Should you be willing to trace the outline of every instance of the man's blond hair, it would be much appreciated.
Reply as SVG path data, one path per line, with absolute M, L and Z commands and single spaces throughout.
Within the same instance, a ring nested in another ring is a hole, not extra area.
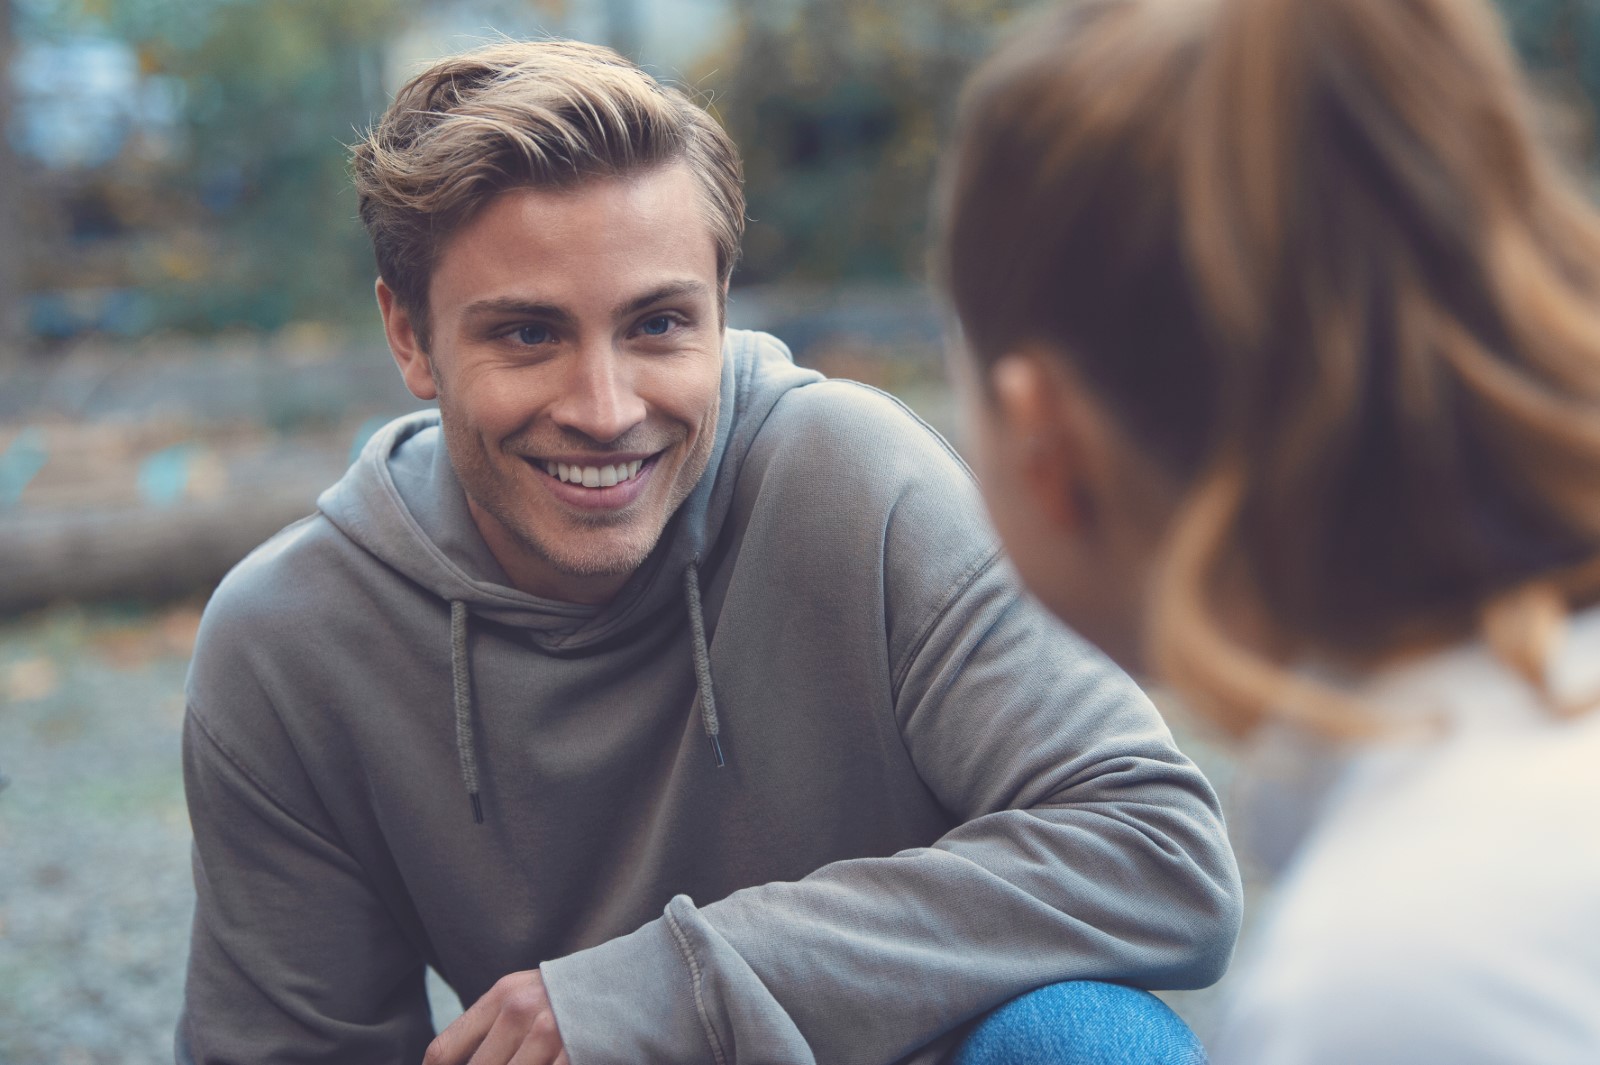
M 742 169 L 736 147 L 715 120 L 680 91 L 661 84 L 613 50 L 593 45 L 554 39 L 500 42 L 440 61 L 402 86 L 389 108 L 352 152 L 361 218 L 372 240 L 379 274 L 411 316 L 420 343 L 429 344 L 427 291 L 443 242 L 500 192 L 519 187 L 569 188 L 591 179 L 623 176 L 684 162 L 697 178 L 717 251 L 719 278 L 725 285 L 737 260 L 744 224 Z

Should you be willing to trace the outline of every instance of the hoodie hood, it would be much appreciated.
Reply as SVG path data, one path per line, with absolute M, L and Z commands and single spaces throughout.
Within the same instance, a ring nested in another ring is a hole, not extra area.
M 398 418 L 374 435 L 346 475 L 318 499 L 318 508 L 345 535 L 406 578 L 482 619 L 527 630 L 535 643 L 550 652 L 572 654 L 607 644 L 654 620 L 662 611 L 684 609 L 684 573 L 696 562 L 719 554 L 719 539 L 745 455 L 769 413 L 786 391 L 822 380 L 821 375 L 795 366 L 787 346 L 767 334 L 729 329 L 724 342 L 719 414 L 712 455 L 698 484 L 668 522 L 656 547 L 610 603 L 599 607 L 541 598 L 515 589 L 487 549 L 471 518 L 464 492 L 443 447 L 407 447 L 441 431 L 437 409 Z

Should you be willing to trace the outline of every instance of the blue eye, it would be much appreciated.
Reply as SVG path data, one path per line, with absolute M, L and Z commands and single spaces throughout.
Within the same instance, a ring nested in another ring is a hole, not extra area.
M 552 338 L 552 334 L 547 327 L 540 325 L 525 325 L 516 330 L 513 335 L 520 343 L 528 345 L 535 345 L 549 342 Z
M 659 315 L 646 320 L 640 327 L 641 332 L 650 336 L 662 336 L 670 330 L 674 322 L 671 317 L 664 315 Z

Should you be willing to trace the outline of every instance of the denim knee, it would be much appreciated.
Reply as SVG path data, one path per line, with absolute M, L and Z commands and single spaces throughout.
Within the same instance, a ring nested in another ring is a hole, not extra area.
M 1073 981 L 1046 986 L 1012 1000 L 982 1019 L 958 1050 L 952 1065 L 1205 1065 L 1206 1054 L 1191 1030 L 1170 1008 L 1148 992 L 1094 981 Z

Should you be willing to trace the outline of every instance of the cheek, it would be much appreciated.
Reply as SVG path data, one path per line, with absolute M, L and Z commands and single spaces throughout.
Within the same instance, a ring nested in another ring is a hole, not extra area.
M 490 435 L 513 428 L 525 420 L 528 414 L 527 396 L 529 383 L 525 378 L 507 374 L 479 371 L 456 374 L 441 381 L 439 404 L 459 422 L 470 424 L 476 430 Z
M 720 357 L 715 359 L 684 366 L 662 377 L 651 389 L 660 401 L 651 405 L 665 412 L 675 421 L 690 427 L 691 431 L 709 433 L 714 431 L 720 395 L 721 373 Z

